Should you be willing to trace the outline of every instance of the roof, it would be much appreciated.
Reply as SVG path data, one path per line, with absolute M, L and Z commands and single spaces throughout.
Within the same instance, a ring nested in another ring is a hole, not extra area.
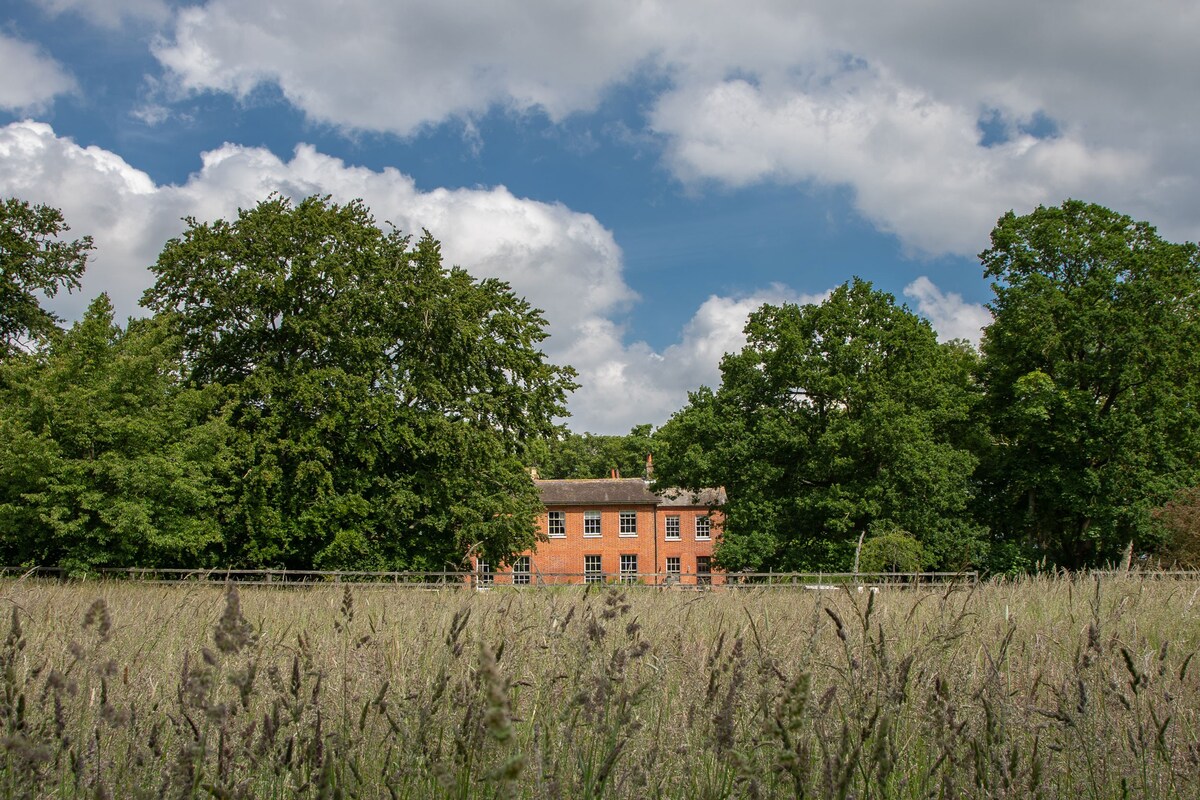
M 726 504 L 726 494 L 723 488 L 706 488 L 695 492 L 678 488 L 669 488 L 663 490 L 659 493 L 660 505 L 666 507 L 686 507 L 699 506 L 710 507 Z
M 724 489 L 705 489 L 695 492 L 674 488 L 664 490 L 658 494 L 651 492 L 646 481 L 639 478 L 623 479 L 578 479 L 534 480 L 543 505 L 658 505 L 670 507 L 716 506 L 726 502 Z
M 534 481 L 544 505 L 658 505 L 659 499 L 649 489 L 645 481 L 639 478 L 627 479 L 585 479 L 539 480 Z

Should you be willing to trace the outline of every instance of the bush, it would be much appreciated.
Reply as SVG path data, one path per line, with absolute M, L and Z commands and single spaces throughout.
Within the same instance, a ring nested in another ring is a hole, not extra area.
M 892 530 L 874 535 L 863 543 L 859 559 L 859 569 L 863 572 L 891 572 L 902 573 L 921 572 L 927 555 L 921 543 L 905 532 L 898 530 Z

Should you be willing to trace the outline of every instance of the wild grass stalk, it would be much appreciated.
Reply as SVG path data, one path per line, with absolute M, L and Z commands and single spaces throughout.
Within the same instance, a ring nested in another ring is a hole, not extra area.
M 1092 798 L 1200 796 L 1200 630 L 1197 586 L 1152 578 L 1057 577 L 993 583 L 974 588 L 820 592 L 604 590 L 407 592 L 359 585 L 298 590 L 20 582 L 0 586 L 10 613 L 0 646 L 0 797 L 198 797 L 527 798 L 592 797 Z

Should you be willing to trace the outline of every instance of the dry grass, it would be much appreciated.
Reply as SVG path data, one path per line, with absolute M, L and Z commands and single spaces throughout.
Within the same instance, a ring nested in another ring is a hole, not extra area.
M 63 585 L 23 581 L 0 584 L 9 631 L 0 647 L 0 795 L 7 797 L 895 797 L 1200 797 L 1200 664 L 1193 663 L 1200 636 L 1200 584 L 1153 579 L 1063 578 L 983 585 L 971 590 L 853 592 L 600 590 L 416 592 L 366 587 L 290 590 L 163 587 L 122 583 Z

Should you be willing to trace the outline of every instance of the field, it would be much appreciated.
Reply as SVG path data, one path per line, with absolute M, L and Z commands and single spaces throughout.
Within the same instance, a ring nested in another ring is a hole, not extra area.
M 1200 583 L 1152 578 L 1039 578 L 940 590 L 682 592 L 639 588 L 420 592 L 362 586 L 297 589 L 175 587 L 113 582 L 72 584 L 12 580 L 0 585 L 8 631 L 0 648 L 0 724 L 3 728 L 0 794 L 5 797 L 517 797 L 1192 798 L 1200 796 L 1200 606 Z

